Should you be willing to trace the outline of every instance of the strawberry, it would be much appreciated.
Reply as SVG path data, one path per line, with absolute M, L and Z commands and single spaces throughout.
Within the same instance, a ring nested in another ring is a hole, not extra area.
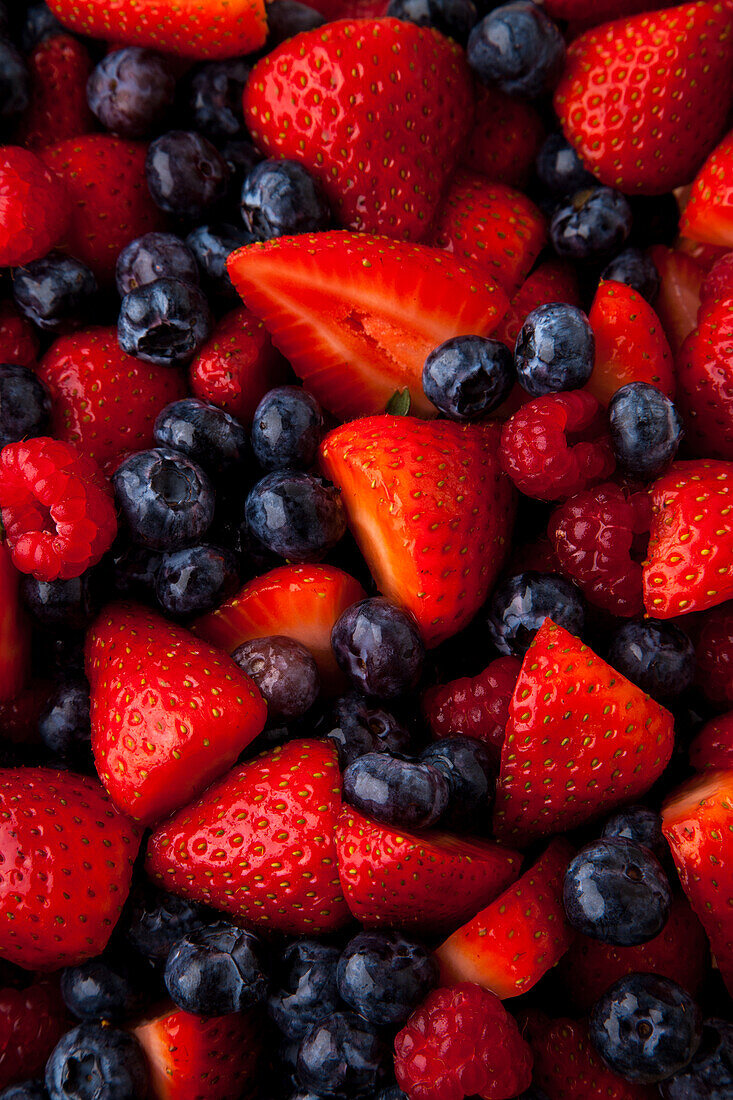
M 0 800 L 4 809 L 0 821 L 0 862 L 6 870 L 0 879 L 0 955 L 27 969 L 52 969 L 75 964 L 102 953 L 118 919 L 127 896 L 140 839 L 138 827 L 117 812 L 97 779 L 41 767 L 0 770 Z
M 39 721 L 49 702 L 55 686 L 52 681 L 33 678 L 12 700 L 0 704 L 0 726 L 2 730 L 3 741 L 19 745 L 40 743 Z
M 47 1060 L 56 1044 L 68 1027 L 67 1012 L 56 981 L 41 980 L 21 990 L 10 987 L 0 989 L 0 1089 L 4 1090 L 11 1085 L 27 1079 L 42 1075 Z
M 366 927 L 398 927 L 426 933 L 452 930 L 499 895 L 519 874 L 521 858 L 516 852 L 488 841 L 452 836 L 439 832 L 428 832 L 416 835 L 368 818 L 347 807 L 342 813 L 337 830 L 338 862 L 342 886 L 351 913 Z
M 25 685 L 30 668 L 30 654 L 31 638 L 30 625 L 21 602 L 19 587 L 20 576 L 13 566 L 8 548 L 4 543 L 0 543 L 0 705 L 9 702 L 19 694 Z
M 330 21 L 345 18 L 365 18 L 385 15 L 388 7 L 388 0 L 313 0 L 308 6 L 319 12 Z
M 293 638 L 308 648 L 318 663 L 322 690 L 336 692 L 344 687 L 344 678 L 335 661 L 330 641 L 333 625 L 347 607 L 365 598 L 366 594 L 360 583 L 343 571 L 332 566 L 303 564 L 278 567 L 249 582 L 232 598 L 210 613 L 199 618 L 192 629 L 198 636 L 230 653 L 244 642 L 255 638 L 282 635 Z
M 690 764 L 697 771 L 725 769 L 733 769 L 733 712 L 729 712 L 707 722 L 690 744 L 689 753 Z
M 703 692 L 706 698 L 727 706 L 733 705 L 733 605 L 725 603 L 705 613 L 700 631 L 696 641 L 696 682 Z
M 50 0 L 49 7 L 64 25 L 85 36 L 110 40 L 120 44 L 141 46 L 190 58 L 226 58 L 245 54 L 262 46 L 266 37 L 266 21 L 264 0 L 178 0 L 174 8 L 167 0 L 139 0 L 111 4 L 106 0 Z
M 580 301 L 577 277 L 572 266 L 561 260 L 548 260 L 538 266 L 528 277 L 512 297 L 509 308 L 492 334 L 492 338 L 502 341 L 513 353 L 518 333 L 527 315 L 538 306 L 557 301 L 579 306 Z
M 87 134 L 44 148 L 41 152 L 42 159 L 65 186 L 72 203 L 72 218 L 66 238 L 68 251 L 92 269 L 101 283 L 113 283 L 117 255 L 130 241 L 146 233 L 163 228 L 163 217 L 150 196 L 145 175 L 146 146 L 106 134 Z
M 0 266 L 7 267 L 21 265 L 43 257 L 61 241 L 68 229 L 71 209 L 66 189 L 37 155 L 20 147 L 5 145 L 0 148 L 0 198 L 2 213 L 0 220 Z
M 186 387 L 179 373 L 171 369 L 144 362 L 122 352 L 118 344 L 116 327 L 97 327 L 58 338 L 51 346 L 41 361 L 37 372 L 52 395 L 52 426 L 55 437 L 75 444 L 80 451 L 92 457 L 102 465 L 115 465 L 125 452 L 141 450 L 152 445 L 154 419 L 165 405 L 186 395 Z
M 651 487 L 654 513 L 646 562 L 643 569 L 644 600 L 647 613 L 657 618 L 666 619 L 716 606 L 733 597 L 733 521 L 730 516 L 733 485 L 733 464 L 714 460 L 679 461 Z
M 670 758 L 674 739 L 673 720 L 671 714 L 607 664 L 579 640 L 547 618 L 526 654 L 510 707 L 496 800 L 494 826 L 497 838 L 513 844 L 526 843 L 538 837 L 574 827 L 646 792 L 661 774 Z
M 631 382 L 645 382 L 654 385 L 669 396 L 674 398 L 675 382 L 672 357 L 667 339 L 658 317 L 652 308 L 638 293 L 626 284 L 610 280 L 601 282 L 595 295 L 589 317 L 595 340 L 595 356 L 593 372 L 586 388 L 603 404 L 607 405 L 616 390 Z
M 729 133 L 712 152 L 696 176 L 680 222 L 680 233 L 693 240 L 720 246 L 733 247 L 733 133 Z
M 671 795 L 662 809 L 663 831 L 671 849 L 683 889 L 706 932 L 719 969 L 729 991 L 733 994 L 733 855 L 729 840 L 733 824 L 733 769 L 707 772 L 691 780 Z
M 716 260 L 704 275 L 700 288 L 700 305 L 705 310 L 713 307 L 719 299 L 733 294 L 733 251 L 728 251 Z M 702 319 L 703 314 L 699 313 L 698 320 Z
M 508 718 L 509 705 L 521 666 L 517 657 L 505 656 L 491 661 L 485 670 L 474 677 L 464 677 L 447 683 L 432 686 L 423 695 L 422 708 L 430 729 L 436 738 L 460 736 L 477 738 L 492 746 L 498 759 Z
M 677 360 L 680 409 L 684 416 L 688 451 L 695 455 L 729 460 L 733 459 L 733 321 L 731 317 L 733 306 L 733 287 L 722 299 L 706 305 L 701 312 L 700 323 L 688 336 L 681 348 Z
M 572 943 L 575 933 L 566 920 L 562 902 L 562 883 L 567 866 L 574 853 L 569 843 L 563 838 L 556 838 L 532 867 L 465 925 L 453 933 L 435 952 L 441 971 L 442 984 L 449 985 L 465 981 L 476 982 L 503 999 L 527 992 L 562 956 Z
M 28 149 L 39 149 L 93 131 L 94 120 L 87 103 L 86 86 L 92 66 L 88 51 L 77 38 L 66 34 L 55 34 L 41 41 L 27 58 L 31 84 L 30 104 L 22 119 L 17 138 Z
M 473 120 L 473 87 L 465 56 L 460 47 L 434 30 L 396 19 L 343 20 L 298 35 L 279 46 L 256 64 L 244 91 L 244 119 L 255 143 L 267 155 L 299 160 L 320 182 L 340 224 L 355 229 L 418 241 L 424 236 Z
M 520 288 L 546 241 L 546 226 L 541 212 L 525 195 L 503 184 L 490 182 L 477 173 L 461 169 L 455 173 L 430 232 L 430 243 L 452 253 L 461 260 L 465 258 L 474 262 L 501 285 L 510 297 Z
M 594 25 L 634 15 L 654 8 L 654 0 L 545 0 L 545 9 L 552 19 L 587 25 Z
M 338 232 L 327 232 L 268 241 L 239 249 L 227 260 L 230 277 L 249 309 L 264 322 L 274 342 L 324 407 L 341 419 L 382 411 L 396 390 L 408 387 L 414 412 L 423 416 L 435 416 L 435 409 L 422 392 L 422 372 L 425 358 L 438 344 L 455 335 L 489 335 L 509 305 L 504 291 L 476 265 L 425 246 L 396 243 L 384 238 Z
M 466 143 L 462 159 L 465 167 L 481 174 L 491 181 L 523 189 L 529 182 L 538 150 L 544 136 L 544 127 L 539 114 L 533 105 L 527 101 L 508 96 L 497 90 L 477 83 L 475 90 L 475 123 Z
M 705 273 L 709 272 L 714 264 L 729 251 L 728 246 L 715 245 L 694 241 L 680 234 L 675 243 L 676 249 L 681 251 L 695 260 Z
M 30 367 L 34 365 L 37 357 L 39 345 L 37 336 L 33 324 L 20 314 L 14 303 L 10 300 L 0 301 L 0 363 L 17 364 Z
M 154 832 L 148 846 L 147 869 L 153 879 L 169 891 L 225 911 L 244 924 L 295 935 L 325 932 L 341 927 L 349 918 L 338 878 L 335 835 L 341 802 L 336 748 L 325 742 L 295 739 L 236 768 Z
M 565 70 L 555 92 L 555 108 L 566 136 L 588 167 L 602 183 L 629 193 L 659 194 L 687 184 L 720 137 L 725 123 L 733 85 L 733 27 L 730 13 L 714 2 L 699 2 L 617 20 L 583 34 L 569 46 Z
M 501 567 L 513 519 L 513 491 L 507 477 L 500 472 L 498 452 L 500 428 L 494 423 L 467 426 L 448 421 L 424 422 L 411 417 L 380 416 L 354 421 L 331 432 L 321 444 L 321 465 L 326 476 L 341 490 L 348 521 L 380 591 L 415 615 L 427 646 L 435 646 L 467 625 L 483 603 Z
M 147 609 L 118 604 L 106 610 L 89 633 L 87 641 L 87 674 L 91 687 L 92 746 L 99 775 L 117 806 L 137 821 L 150 824 L 184 805 L 228 770 L 247 745 L 263 730 L 267 708 L 256 686 L 227 655 Z
M 660 288 L 655 303 L 655 311 L 661 322 L 672 352 L 676 356 L 684 341 L 696 325 L 704 271 L 694 258 L 679 249 L 672 249 L 662 245 L 654 245 L 649 252 L 660 276 Z

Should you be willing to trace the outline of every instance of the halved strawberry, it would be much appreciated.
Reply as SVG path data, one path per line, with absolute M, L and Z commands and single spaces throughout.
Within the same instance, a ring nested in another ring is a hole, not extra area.
M 396 389 L 409 389 L 413 409 L 418 415 L 431 416 L 437 411 L 422 391 L 422 372 L 425 358 L 436 346 L 452 336 L 470 334 L 489 335 L 509 305 L 505 292 L 476 265 L 426 246 L 397 243 L 386 239 L 337 231 L 286 238 L 243 247 L 230 257 L 227 265 L 233 282 L 249 309 L 264 322 L 274 342 L 325 408 L 342 418 L 383 411 Z
M 564 261 L 556 259 L 546 261 L 538 266 L 527 278 L 511 299 L 509 308 L 492 334 L 492 338 L 503 342 L 513 352 L 519 330 L 528 314 L 538 306 L 553 302 L 561 302 L 579 306 L 580 300 L 577 276 L 572 265 Z
M 535 107 L 528 101 L 506 95 L 496 89 L 477 83 L 475 90 L 475 123 L 466 143 L 463 159 L 465 167 L 481 174 L 490 180 L 517 188 L 524 188 L 528 183 L 534 168 L 535 158 L 545 133 L 541 117 Z
M 689 759 L 691 766 L 698 771 L 725 769 L 733 769 L 733 712 L 728 712 L 707 722 L 690 744 Z
M 607 405 L 616 390 L 631 382 L 644 382 L 654 385 L 669 396 L 674 398 L 675 384 L 672 356 L 662 324 L 652 308 L 638 293 L 626 284 L 610 280 L 601 282 L 595 295 L 589 318 L 595 339 L 594 369 L 586 388 L 603 404 Z
M 696 325 L 704 271 L 694 258 L 685 252 L 662 245 L 655 245 L 649 251 L 660 277 L 660 286 L 654 308 L 662 324 L 673 354 L 677 354 L 684 341 Z
M 688 453 L 708 458 L 733 459 L 733 288 L 725 296 L 701 309 L 700 323 L 687 337 L 677 358 L 680 409 L 685 419 L 686 441 L 690 449 Z
M 0 541 L 0 704 L 9 702 L 23 690 L 30 670 L 30 655 L 31 635 L 30 624 L 20 599 L 19 586 L 20 576 L 12 564 L 10 553 L 6 545 Z
M 733 133 L 729 133 L 712 152 L 696 176 L 680 221 L 680 232 L 693 240 L 709 244 L 733 247 Z

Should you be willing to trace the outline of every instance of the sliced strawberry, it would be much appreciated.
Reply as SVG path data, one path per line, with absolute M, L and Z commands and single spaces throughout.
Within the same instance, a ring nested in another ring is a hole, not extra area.
M 595 296 L 589 318 L 596 342 L 594 368 L 586 388 L 603 404 L 607 405 L 616 390 L 630 382 L 644 382 L 654 385 L 669 396 L 674 397 L 675 383 L 672 357 L 667 339 L 659 319 L 650 305 L 634 290 L 625 284 L 609 280 L 601 282 Z
M 710 770 L 729 769 L 733 770 L 733 712 L 729 712 L 707 722 L 700 731 L 690 745 L 689 758 L 691 766 L 699 771 Z
M 42 40 L 32 51 L 28 59 L 31 92 L 29 107 L 23 115 L 18 135 L 19 141 L 27 148 L 37 150 L 94 130 L 94 119 L 88 105 L 86 92 L 87 82 L 92 66 L 89 54 L 83 43 L 72 35 L 55 34 Z
M 691 331 L 681 348 L 677 360 L 680 408 L 684 416 L 687 442 L 690 448 L 690 453 L 708 458 L 733 459 L 733 287 L 728 294 L 714 303 L 705 305 L 698 327 Z
M 529 101 L 506 95 L 496 89 L 478 83 L 475 90 L 475 122 L 462 157 L 465 167 L 481 174 L 492 181 L 517 188 L 525 188 L 534 168 L 535 158 L 545 132 L 539 113 Z
M 513 352 L 519 330 L 528 314 L 538 306 L 557 301 L 579 306 L 580 300 L 577 276 L 572 266 L 563 260 L 548 260 L 537 267 L 528 277 L 512 298 L 508 310 L 492 334 L 492 338 L 502 341 Z
M 465 677 L 428 688 L 422 699 L 422 709 L 433 734 L 437 738 L 460 736 L 477 738 L 492 746 L 498 759 L 508 718 L 509 706 L 521 665 L 518 657 L 504 656 L 491 661 L 485 670 L 475 677 Z
M 56 1044 L 69 1026 L 68 1014 L 60 992 L 57 979 L 38 981 L 24 989 L 6 988 L 0 989 L 0 1089 L 5 1090 L 8 1086 L 43 1074 L 46 1062 Z
M 30 656 L 31 636 L 30 625 L 20 599 L 19 586 L 20 577 L 12 563 L 9 550 L 4 543 L 0 543 L 0 704 L 5 704 L 19 695 L 26 683 L 30 668 Z
M 655 311 L 661 322 L 673 354 L 677 354 L 684 341 L 696 325 L 704 271 L 694 258 L 681 250 L 668 248 L 663 245 L 656 245 L 649 251 L 660 277 L 660 288 L 655 303 Z
M 342 419 L 382 411 L 396 390 L 408 388 L 415 413 L 431 417 L 436 411 L 422 391 L 422 372 L 425 358 L 438 344 L 455 335 L 489 335 L 509 305 L 505 293 L 477 266 L 426 246 L 395 243 L 385 239 L 336 231 L 281 239 L 245 247 L 232 254 L 227 265 L 233 282 L 249 309 L 264 321 L 273 341 L 324 407 Z
M 680 232 L 692 240 L 720 246 L 733 247 L 733 133 L 729 133 L 712 152 L 696 176 L 680 221 Z

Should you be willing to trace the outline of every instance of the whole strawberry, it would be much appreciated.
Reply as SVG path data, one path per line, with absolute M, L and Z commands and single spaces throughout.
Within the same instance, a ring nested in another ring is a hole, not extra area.
M 53 980 L 38 980 L 23 990 L 9 987 L 0 990 L 0 1089 L 42 1073 L 47 1059 L 56 1044 L 68 1027 L 68 1015 L 58 987 L 58 982 Z

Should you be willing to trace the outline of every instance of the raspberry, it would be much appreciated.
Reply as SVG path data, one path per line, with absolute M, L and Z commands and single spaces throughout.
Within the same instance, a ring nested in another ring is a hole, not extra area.
M 7 445 L 0 453 L 0 508 L 13 563 L 20 572 L 31 573 L 41 581 L 65 580 L 80 576 L 87 567 L 99 561 L 116 536 L 117 524 L 112 492 L 98 465 L 91 459 L 80 454 L 72 445 L 45 437 L 40 437 Z
M 478 676 L 460 678 L 445 684 L 433 686 L 425 692 L 422 702 L 424 715 L 435 737 L 441 738 L 459 735 L 484 741 L 497 750 L 497 759 L 500 752 L 508 719 L 508 708 L 521 667 L 521 662 L 518 658 L 510 656 L 495 659 Z
M 532 1055 L 515 1022 L 496 995 L 471 982 L 435 990 L 413 1014 L 395 1039 L 395 1068 L 398 1084 L 411 1100 L 460 1100 L 467 1096 L 478 1096 L 486 1100 L 507 1100 L 526 1090 L 531 1082 Z
M 14 364 L 31 367 L 36 363 L 39 346 L 37 337 L 32 324 L 18 312 L 17 308 L 13 302 L 8 300 L 0 303 L 0 364 Z
M 689 753 L 689 764 L 697 771 L 708 769 L 733 769 L 733 711 L 708 721 L 690 744 Z
M 733 704 L 733 608 L 728 604 L 715 609 L 709 613 L 702 629 L 696 649 L 697 661 L 696 680 L 706 696 L 713 701 Z
M 66 231 L 70 217 L 70 203 L 64 187 L 34 153 L 15 146 L 5 146 L 0 151 L 0 267 L 21 265 L 44 256 L 60 241 Z
M 565 499 L 606 478 L 614 471 L 615 463 L 608 437 L 601 434 L 601 406 L 593 396 L 584 390 L 542 396 L 530 401 L 515 413 L 503 427 L 501 443 L 501 459 L 503 468 L 521 492 L 528 496 L 545 500 Z

